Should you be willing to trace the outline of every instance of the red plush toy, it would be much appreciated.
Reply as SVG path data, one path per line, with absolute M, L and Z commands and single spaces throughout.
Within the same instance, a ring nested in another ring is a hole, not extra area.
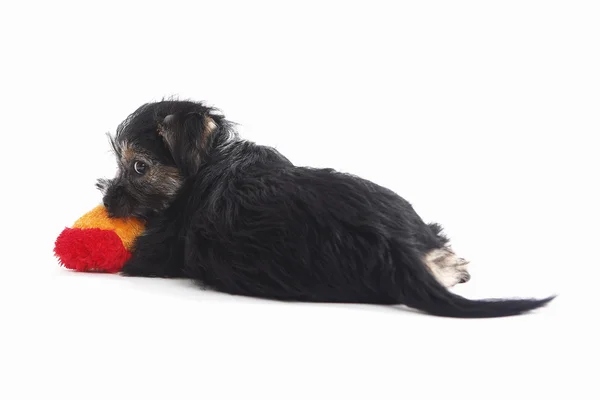
M 67 268 L 82 272 L 102 272 L 115 273 L 119 271 L 131 255 L 131 250 L 135 239 L 144 231 L 144 224 L 136 218 L 110 218 L 105 208 L 100 205 L 84 215 L 75 222 L 72 228 L 65 228 L 58 237 L 55 243 L 54 253 L 59 260 L 60 264 Z

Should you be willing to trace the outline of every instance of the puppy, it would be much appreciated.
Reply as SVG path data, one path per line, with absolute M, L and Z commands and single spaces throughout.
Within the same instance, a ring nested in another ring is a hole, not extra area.
M 425 223 L 408 202 L 394 192 L 367 180 L 330 169 L 319 169 L 295 166 L 275 149 L 240 139 L 230 123 L 216 110 L 198 102 L 170 100 L 142 105 L 121 124 L 111 142 L 120 168 L 115 179 L 98 181 L 108 213 L 114 217 L 134 216 L 146 220 L 146 232 L 136 240 L 132 256 L 121 272 L 127 276 L 186 277 L 225 293 L 291 301 L 361 303 L 392 305 L 401 304 L 438 316 L 473 318 L 515 315 L 543 306 L 553 298 L 514 300 L 470 300 L 451 293 L 447 288 L 469 280 L 466 261 L 454 254 L 440 225 Z

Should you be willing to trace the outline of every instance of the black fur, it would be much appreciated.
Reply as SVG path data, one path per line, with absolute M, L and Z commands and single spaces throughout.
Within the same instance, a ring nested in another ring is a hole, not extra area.
M 136 215 L 147 220 L 147 232 L 136 241 L 134 254 L 122 270 L 124 275 L 168 277 L 188 277 L 222 292 L 288 301 L 363 303 L 394 305 L 402 304 L 436 315 L 454 317 L 494 317 L 518 314 L 544 305 L 552 299 L 532 300 L 469 300 L 451 293 L 438 282 L 423 264 L 422 257 L 429 251 L 449 244 L 440 225 L 424 223 L 409 203 L 393 192 L 370 181 L 329 169 L 318 169 L 295 166 L 276 150 L 239 139 L 229 123 L 214 110 L 199 102 L 164 101 L 141 106 L 119 128 L 114 142 L 132 144 L 142 152 L 152 155 L 153 163 L 176 167 L 182 178 L 177 194 L 165 209 L 145 202 L 145 198 L 134 193 L 121 195 L 143 203 L 123 205 L 123 200 L 114 195 L 104 200 L 112 215 Z M 215 127 L 209 133 L 206 122 L 212 120 Z

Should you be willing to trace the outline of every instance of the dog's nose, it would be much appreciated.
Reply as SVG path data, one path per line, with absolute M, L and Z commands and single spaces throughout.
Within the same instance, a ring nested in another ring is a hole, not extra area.
M 461 274 L 461 277 L 459 283 L 465 283 L 469 281 L 471 277 L 469 273 L 467 272 L 465 272 Z
M 113 210 L 111 210 L 111 203 L 108 197 L 109 196 L 104 196 L 102 201 L 105 208 L 109 216 L 112 216 L 113 212 Z

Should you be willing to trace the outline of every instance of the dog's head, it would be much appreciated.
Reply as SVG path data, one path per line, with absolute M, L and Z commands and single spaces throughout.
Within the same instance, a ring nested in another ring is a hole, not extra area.
M 221 115 L 217 114 L 214 109 L 207 107 L 200 103 L 184 101 L 163 101 L 143 105 L 120 124 L 114 137 L 109 136 L 119 167 L 116 177 L 112 179 L 98 179 L 97 187 L 103 192 L 103 201 L 110 215 L 114 217 L 134 216 L 144 219 L 161 213 L 173 202 L 186 179 L 197 174 L 210 152 L 224 137 L 227 130 L 226 123 Z

